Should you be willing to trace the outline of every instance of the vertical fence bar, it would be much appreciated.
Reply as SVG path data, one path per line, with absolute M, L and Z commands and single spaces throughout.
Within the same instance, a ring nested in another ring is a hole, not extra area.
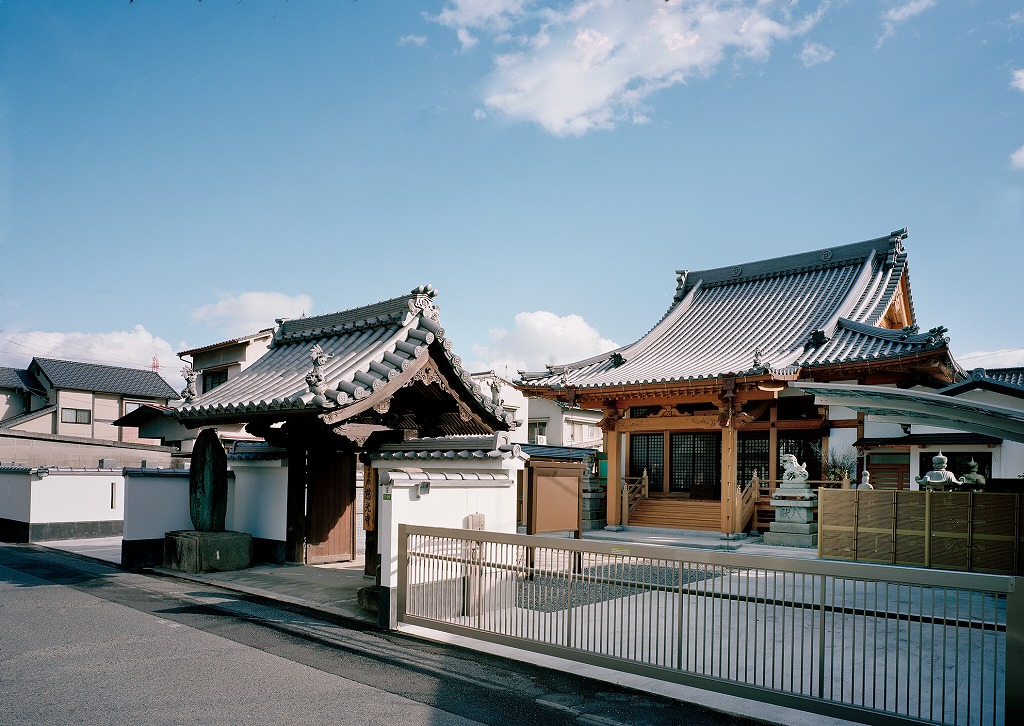
M 1016 577 L 1013 582 L 1014 586 L 1011 592 L 1006 595 L 1005 673 L 1020 674 L 1024 673 L 1024 578 Z M 1004 719 L 1007 724 L 1024 722 L 1024 689 L 1011 687 L 1006 683 L 1004 693 Z

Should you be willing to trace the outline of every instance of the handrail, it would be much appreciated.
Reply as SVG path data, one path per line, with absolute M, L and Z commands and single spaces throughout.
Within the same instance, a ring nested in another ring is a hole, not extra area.
M 750 482 L 745 486 L 741 483 L 737 485 L 737 495 L 734 501 L 734 515 L 731 527 L 733 531 L 728 534 L 736 534 L 742 532 L 746 524 L 753 515 L 760 488 L 760 484 L 756 471 Z
M 622 513 L 622 526 L 628 526 L 629 515 L 641 501 L 648 498 L 649 490 L 649 482 L 646 467 L 643 471 L 642 477 L 624 477 L 622 481 L 622 495 L 621 499 Z

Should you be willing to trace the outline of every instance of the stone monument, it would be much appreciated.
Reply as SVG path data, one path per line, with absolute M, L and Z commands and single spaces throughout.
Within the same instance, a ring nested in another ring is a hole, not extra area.
M 782 480 L 772 496 L 771 506 L 775 507 L 775 518 L 764 537 L 765 544 L 804 547 L 816 547 L 818 537 L 815 516 L 817 505 L 817 493 L 809 486 L 806 465 L 800 465 L 793 454 L 783 454 L 781 460 L 784 470 Z
M 169 532 L 165 534 L 163 563 L 165 568 L 194 573 L 236 570 L 250 567 L 252 562 L 252 536 L 242 532 L 225 531 L 228 493 L 227 457 L 215 429 L 204 429 L 197 438 L 193 450 L 190 471 L 189 502 L 191 519 L 194 529 Z

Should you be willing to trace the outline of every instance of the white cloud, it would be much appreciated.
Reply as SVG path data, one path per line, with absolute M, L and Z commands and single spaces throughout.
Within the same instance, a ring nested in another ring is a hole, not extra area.
M 182 365 L 170 343 L 153 335 L 140 324 L 131 330 L 99 333 L 26 331 L 12 333 L 3 337 L 0 353 L 0 365 L 25 369 L 33 357 L 52 358 L 141 369 L 151 368 L 156 357 L 159 367 L 159 372 L 173 386 L 179 389 L 184 385 L 179 373 Z
M 823 45 L 816 43 L 806 43 L 800 55 L 801 61 L 805 67 L 810 67 L 831 61 L 835 57 L 835 52 L 831 49 Z
M 1011 86 L 1019 90 L 1024 91 L 1024 69 L 1014 70 L 1012 74 Z
M 290 296 L 280 292 L 245 292 L 240 294 L 222 295 L 218 301 L 194 309 L 191 314 L 191 321 L 205 324 L 209 328 L 215 329 L 227 336 L 247 335 L 272 326 L 277 318 L 294 318 L 310 314 L 313 300 L 307 295 Z
M 937 0 L 909 0 L 889 10 L 882 14 L 883 26 L 883 32 L 876 44 L 876 48 L 881 46 L 884 42 L 895 35 L 897 26 L 921 14 L 936 5 Z
M 489 331 L 489 342 L 485 345 L 474 345 L 472 349 L 475 360 L 468 367 L 472 370 L 494 370 L 502 375 L 508 374 L 513 378 L 517 370 L 540 370 L 547 364 L 568 363 L 587 358 L 620 347 L 614 342 L 604 338 L 580 316 L 574 314 L 561 316 L 545 311 L 520 312 L 515 316 L 513 329 L 496 328 Z
M 1024 170 L 1024 145 L 1011 154 L 1010 159 L 1011 168 L 1018 170 Z
M 648 101 L 655 92 L 713 73 L 729 59 L 767 61 L 775 44 L 806 33 L 820 21 L 829 2 L 822 2 L 814 12 L 796 18 L 789 6 L 755 0 L 672 0 L 666 3 L 626 2 L 619 0 L 566 0 L 538 6 L 517 0 L 463 0 L 451 3 L 433 20 L 455 30 L 464 49 L 486 37 L 496 49 L 484 103 L 491 109 L 514 119 L 537 123 L 548 132 L 560 136 L 582 135 L 596 129 L 610 129 L 622 122 L 638 124 L 649 121 Z
M 409 46 L 422 47 L 427 44 L 427 39 L 425 36 L 421 36 L 410 34 L 401 37 L 398 42 L 398 46 L 401 47 Z
M 984 368 L 989 369 L 1019 367 L 1024 366 L 1024 348 L 1011 348 L 988 352 L 982 351 L 968 353 L 961 357 L 957 355 L 956 359 L 959 365 L 967 370 L 972 370 L 976 368 Z

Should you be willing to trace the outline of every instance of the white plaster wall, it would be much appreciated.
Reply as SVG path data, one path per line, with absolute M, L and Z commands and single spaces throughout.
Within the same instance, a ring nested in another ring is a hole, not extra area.
M 31 473 L 0 473 L 0 517 L 20 522 L 29 522 L 31 513 L 31 480 L 35 478 Z
M 879 422 L 869 416 L 865 418 L 864 432 L 865 438 L 873 438 L 877 437 L 886 438 L 899 438 L 905 435 L 900 424 L 885 422 Z
M 997 478 L 1014 479 L 1024 475 L 1024 444 L 1008 441 L 1004 441 L 1003 445 L 993 449 L 993 476 Z
M 234 474 L 233 496 L 228 498 L 233 510 L 231 521 L 226 525 L 229 530 L 246 532 L 255 537 L 284 541 L 287 537 L 287 468 L 282 460 L 270 461 L 232 461 L 230 467 Z
M 123 535 L 125 540 L 141 540 L 163 538 L 167 531 L 192 530 L 189 501 L 189 471 L 182 470 L 172 475 L 153 475 L 129 473 L 125 478 L 124 505 L 124 528 Z
M 523 460 L 511 460 L 507 467 L 495 468 L 482 464 L 477 471 L 492 473 L 507 473 L 508 479 L 497 486 L 495 481 L 431 481 L 430 492 L 416 499 L 410 482 L 402 481 L 397 486 L 387 483 L 386 468 L 373 465 L 379 469 L 377 503 L 379 508 L 378 537 L 381 559 L 381 585 L 393 588 L 397 587 L 398 524 L 404 524 L 463 529 L 466 515 L 477 513 L 484 514 L 486 532 L 516 533 L 517 475 L 524 465 Z M 423 465 L 423 472 L 439 468 Z M 391 500 L 382 498 L 389 489 Z
M 842 406 L 832 405 L 828 407 L 828 418 L 831 420 L 856 420 L 859 414 L 853 409 Z
M 59 472 L 51 469 L 48 476 L 35 479 L 32 484 L 31 503 L 31 523 L 85 522 L 98 521 L 121 521 L 124 517 L 124 478 L 120 470 L 112 470 L 92 472 Z M 112 487 L 114 491 L 113 506 L 111 495 Z

